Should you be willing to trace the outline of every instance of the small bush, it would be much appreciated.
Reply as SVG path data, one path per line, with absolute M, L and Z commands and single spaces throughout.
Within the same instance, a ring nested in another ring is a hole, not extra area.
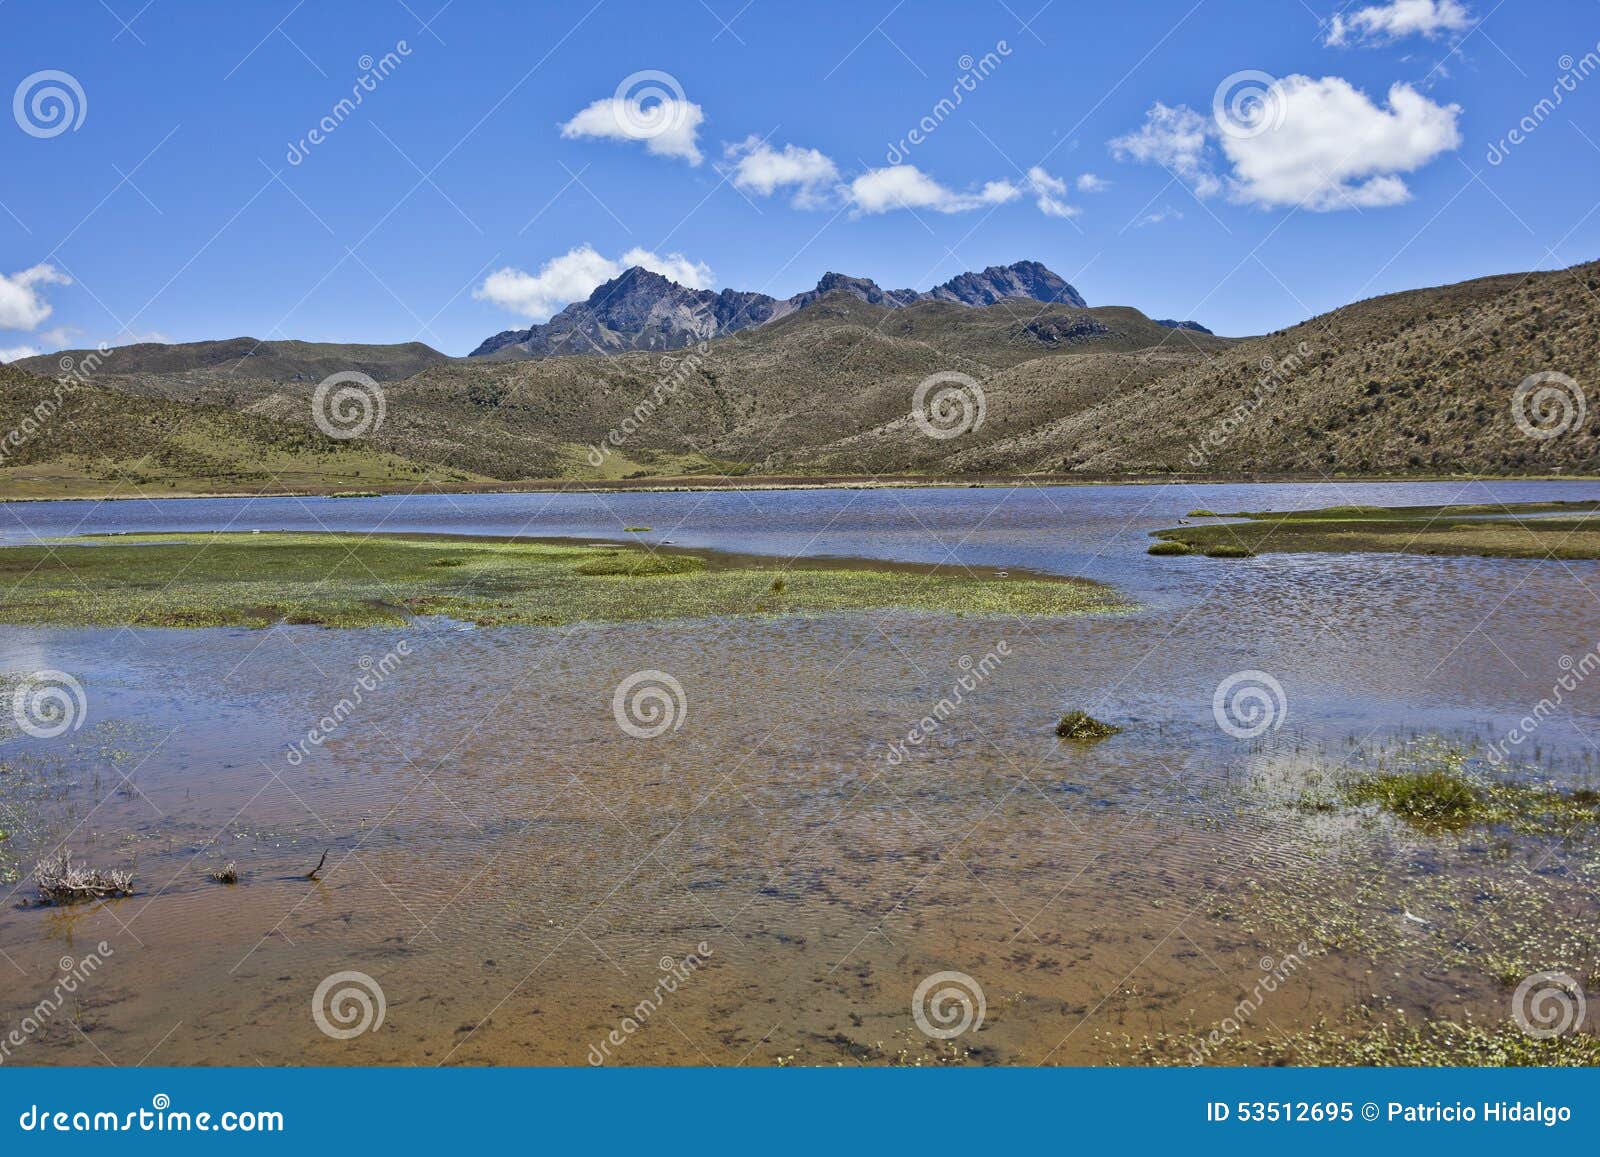
M 1094 742 L 1119 733 L 1122 729 L 1113 725 L 1097 720 L 1080 710 L 1075 710 L 1063 716 L 1055 730 L 1055 734 L 1059 737 L 1077 742 Z

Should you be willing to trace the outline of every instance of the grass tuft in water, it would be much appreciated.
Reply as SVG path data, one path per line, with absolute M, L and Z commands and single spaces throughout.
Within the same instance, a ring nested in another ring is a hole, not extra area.
M 1233 543 L 1217 543 L 1205 548 L 1203 553 L 1207 558 L 1226 559 L 1239 559 L 1253 557 L 1254 552 L 1243 546 Z
M 1146 552 L 1151 555 L 1164 556 L 1180 556 L 1194 553 L 1193 549 L 1184 542 L 1165 540 L 1152 544 Z
M 1428 771 L 1384 774 L 1359 780 L 1346 786 L 1344 790 L 1345 799 L 1354 804 L 1375 803 L 1385 810 L 1412 825 L 1425 830 L 1457 831 L 1483 819 L 1485 813 L 1483 797 L 1475 787 L 1460 776 L 1442 769 Z
M 1055 728 L 1055 733 L 1058 737 L 1076 742 L 1096 742 L 1119 733 L 1122 729 L 1114 725 L 1100 721 L 1080 710 L 1074 710 L 1063 716 Z

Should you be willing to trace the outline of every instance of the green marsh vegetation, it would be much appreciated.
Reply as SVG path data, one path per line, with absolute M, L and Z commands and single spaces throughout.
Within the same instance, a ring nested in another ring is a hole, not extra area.
M 1593 919 L 1593 897 L 1600 882 L 1600 795 L 1588 780 L 1554 783 L 1530 768 L 1494 767 L 1463 746 L 1426 736 L 1324 764 L 1319 757 L 1296 759 L 1252 780 L 1250 809 L 1238 822 L 1261 831 L 1208 906 L 1210 920 L 1263 947 L 1300 943 L 1329 960 L 1303 966 L 1353 979 L 1353 1004 L 1314 1025 L 1284 1034 L 1255 1027 L 1207 1045 L 1213 1024 L 1194 1024 L 1120 1044 L 1148 1063 L 1186 1063 L 1198 1048 L 1208 1063 L 1414 1065 L 1600 1065 L 1600 1037 L 1581 1029 L 1544 1041 L 1527 1036 L 1512 1018 L 1514 992 L 1525 979 L 1543 971 L 1564 974 L 1589 991 L 1600 982 L 1600 930 Z
M 1203 526 L 1182 526 L 1157 531 L 1151 554 L 1183 553 L 1155 548 L 1171 542 L 1212 557 L 1238 557 L 1259 552 L 1397 552 L 1435 555 L 1543 559 L 1600 559 L 1600 503 L 1587 501 L 1399 507 L 1343 506 L 1292 512 L 1245 511 L 1227 514 L 1193 511 L 1189 515 L 1242 520 Z
M 830 564 L 769 568 L 752 561 L 639 548 L 421 536 L 282 533 L 113 535 L 0 549 L 0 623 L 172 627 L 265 627 L 280 623 L 342 627 L 395 626 L 422 615 L 441 615 L 485 625 L 556 625 L 582 621 L 629 621 L 887 609 L 982 616 L 1057 616 L 1127 610 L 1128 605 L 1104 585 L 1078 580 L 1039 578 L 990 579 L 959 572 Z

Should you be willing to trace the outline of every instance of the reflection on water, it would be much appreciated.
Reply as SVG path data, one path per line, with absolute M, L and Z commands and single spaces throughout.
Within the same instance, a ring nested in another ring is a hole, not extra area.
M 653 526 L 646 539 L 761 553 L 872 557 L 1085 575 L 1114 583 L 1146 607 L 1134 616 L 1032 622 L 892 614 L 471 631 L 431 620 L 402 631 L 104 631 L 4 628 L 0 671 L 70 671 L 87 689 L 88 721 L 65 737 L 0 741 L 4 799 L 28 818 L 0 848 L 21 864 L 65 838 L 80 857 L 137 867 L 138 896 L 67 911 L 19 906 L 21 884 L 0 912 L 0 1025 L 20 1021 L 56 983 L 61 959 L 106 940 L 116 955 L 6 1060 L 16 1063 L 367 1063 L 582 1063 L 615 1031 L 607 1063 L 822 1063 L 950 1057 L 1005 1063 L 1115 1061 L 1114 1039 L 1227 1016 L 1269 957 L 1280 959 L 1313 930 L 1243 917 L 1246 879 L 1300 880 L 1336 820 L 1285 807 L 1304 768 L 1361 758 L 1420 734 L 1481 743 L 1500 738 L 1600 636 L 1595 563 L 1311 555 L 1232 561 L 1147 557 L 1148 533 L 1195 509 L 1596 498 L 1593 484 L 1489 483 L 557 495 L 25 504 L 0 506 L 8 540 L 106 530 L 351 529 L 624 538 L 623 525 Z M 1268 1011 L 1287 1030 L 1381 993 L 1433 1016 L 1504 1002 L 1494 982 L 1462 974 L 1447 985 L 1381 974 L 1356 953 L 1324 952 Z M 1581 685 L 1518 755 L 1575 784 L 1593 775 L 1600 697 Z M 985 1027 L 946 1044 L 919 1031 L 911 1009 L 918 982 L 942 970 L 967 974 L 986 994 Z M 319 982 L 342 970 L 373 977 L 386 1002 L 382 1029 L 339 1041 L 320 1031 L 309 1012 Z M 1218 728 L 1211 697 L 1221 679 L 1244 670 L 1270 673 L 1284 689 L 1280 725 L 1243 740 Z M 612 713 L 615 688 L 642 669 L 669 673 L 682 688 L 680 725 L 650 740 L 624 734 Z M 1125 728 L 1094 747 L 1059 743 L 1051 726 L 1073 706 Z M 410 652 L 344 710 L 365 673 L 404 639 Z M 245 878 L 232 888 L 207 877 L 230 860 Z

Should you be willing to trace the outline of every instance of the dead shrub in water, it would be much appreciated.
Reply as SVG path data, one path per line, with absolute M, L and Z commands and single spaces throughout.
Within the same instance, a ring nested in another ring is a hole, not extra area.
M 131 872 L 117 869 L 103 870 L 91 867 L 83 863 L 73 864 L 70 849 L 63 849 L 55 855 L 40 862 L 34 871 L 43 903 L 65 904 L 129 895 L 133 893 Z

